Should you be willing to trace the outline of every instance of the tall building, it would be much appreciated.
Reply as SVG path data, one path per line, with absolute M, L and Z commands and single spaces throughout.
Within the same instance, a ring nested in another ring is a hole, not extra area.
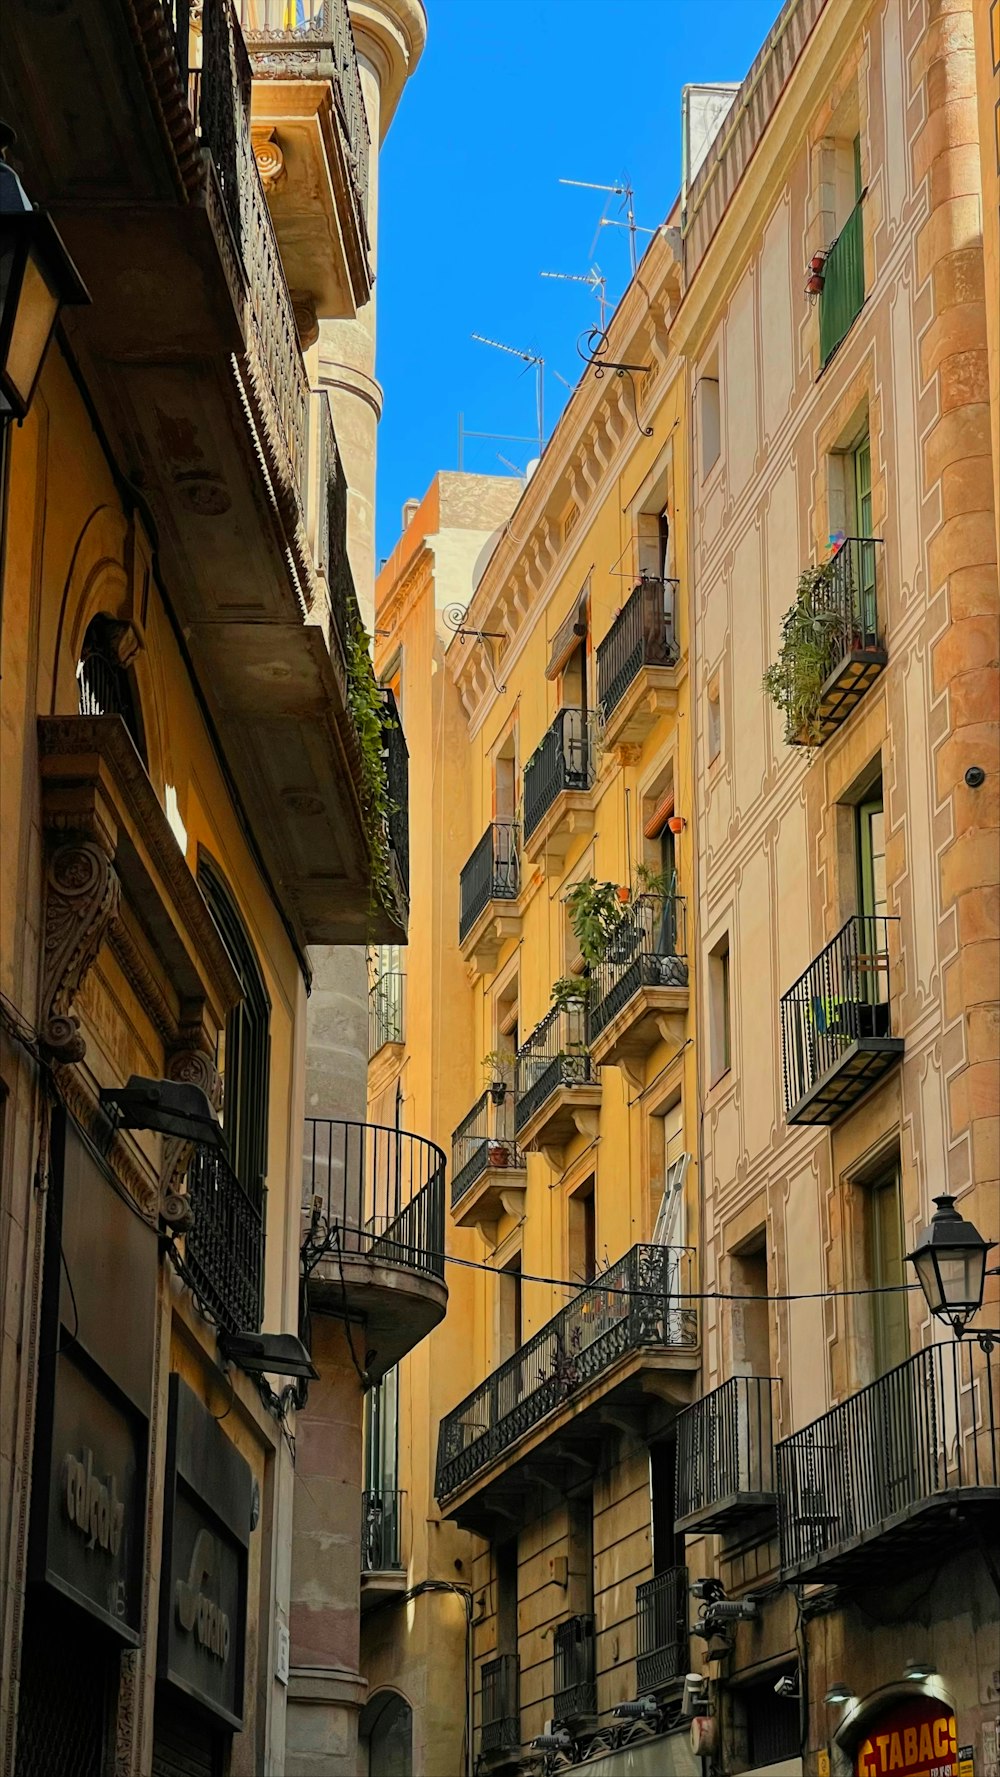
M 3 245 L 2 508 L 3 805 L 0 1096 L 3 1328 L 0 1349 L 0 1762 L 21 1777 L 58 1773 L 257 1774 L 291 1770 L 307 1724 L 353 1773 L 360 1685 L 339 1650 L 299 1634 L 296 1539 L 309 1534 L 292 1492 L 337 1388 L 345 1312 L 366 1326 L 361 1360 L 377 1372 L 444 1310 L 445 1284 L 434 1276 L 422 1317 L 386 1311 L 385 1294 L 409 1263 L 402 1178 L 384 1190 L 371 1143 L 327 1150 L 323 1175 L 313 1123 L 303 1216 L 308 992 L 323 955 L 406 938 L 406 754 L 398 717 L 374 680 L 360 605 L 371 619 L 371 571 L 364 538 L 374 465 L 322 355 L 328 330 L 356 328 L 355 366 L 370 365 L 377 147 L 424 37 L 419 6 L 365 4 L 355 43 L 348 6 L 212 0 L 196 8 L 115 0 L 50 9 L 17 0 L 3 11 L 2 114 L 15 133 L 0 180 Z M 361 1385 L 353 1370 L 355 1438 L 331 1439 L 353 1500 L 361 1490 Z M 353 1100 L 324 1109 L 364 1120 L 364 1057 Z M 359 1537 L 356 1509 L 329 1519 L 332 1535 Z

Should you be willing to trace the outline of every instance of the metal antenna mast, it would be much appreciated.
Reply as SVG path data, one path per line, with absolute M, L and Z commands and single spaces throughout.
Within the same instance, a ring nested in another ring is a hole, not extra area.
M 607 279 L 595 263 L 587 274 L 567 274 L 549 271 L 541 271 L 540 276 L 548 279 L 579 282 L 587 285 L 596 294 L 600 308 L 600 324 L 602 333 L 606 330 L 607 288 Z
M 528 366 L 534 366 L 536 371 L 536 397 L 538 452 L 540 457 L 544 448 L 544 356 L 517 348 L 473 332 L 472 339 L 520 359 Z
M 636 223 L 633 206 L 634 190 L 626 173 L 621 181 L 610 185 L 601 183 L 560 178 L 558 183 L 579 188 L 603 191 L 613 196 L 623 197 L 621 208 L 626 212 L 624 221 L 602 215 L 598 225 L 598 230 L 591 248 L 592 254 L 601 226 L 616 226 L 628 228 L 629 234 L 630 259 L 633 276 L 637 270 L 638 262 L 636 239 L 637 232 L 652 234 L 657 231 L 644 228 Z

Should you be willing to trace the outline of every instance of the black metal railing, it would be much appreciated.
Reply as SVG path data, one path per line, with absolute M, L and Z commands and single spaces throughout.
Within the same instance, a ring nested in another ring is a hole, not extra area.
M 369 1058 L 375 1055 L 380 1048 L 389 1043 L 402 1043 L 404 1032 L 404 1001 L 405 973 L 399 969 L 381 973 L 369 988 L 368 1008 L 369 1016 Z
M 558 1721 L 570 1721 L 578 1717 L 595 1714 L 597 1707 L 595 1647 L 595 1627 L 593 1615 L 581 1614 L 572 1617 L 557 1625 L 554 1634 L 553 1675 L 553 1716 Z
M 1000 1483 L 996 1358 L 970 1339 L 963 1343 L 951 1339 L 924 1349 L 776 1446 L 782 1571 L 818 1569 L 846 1546 L 867 1542 L 958 1489 L 996 1489 Z
M 402 1555 L 402 1517 L 405 1492 L 399 1490 L 369 1489 L 362 1493 L 361 1571 L 367 1573 L 401 1570 L 404 1566 Z
M 592 750 L 587 712 L 578 708 L 565 708 L 560 710 L 541 742 L 525 765 L 523 781 L 524 834 L 526 838 L 531 835 L 560 793 L 564 791 L 589 789 L 592 779 Z
M 559 1088 L 594 1084 L 598 1079 L 589 1054 L 586 998 L 569 1006 L 554 1006 L 532 1031 L 518 1050 L 515 1060 L 515 1089 L 514 1128 L 519 1134 L 545 1100 Z
M 609 716 L 643 666 L 672 666 L 680 656 L 676 635 L 675 607 L 679 581 L 644 576 L 636 586 L 597 649 L 598 696 L 605 719 Z
M 686 956 L 686 905 L 683 897 L 642 895 L 622 909 L 622 915 L 611 933 L 604 959 L 591 970 L 589 1036 L 592 1041 L 643 987 L 687 987 L 688 967 Z
M 453 1133 L 451 1203 L 454 1209 L 486 1170 L 524 1170 L 526 1161 L 514 1138 L 514 1095 L 508 1088 L 499 1104 L 487 1088 Z
M 341 454 L 333 425 L 328 394 L 325 390 L 314 391 L 313 400 L 320 402 L 320 475 L 318 511 L 317 560 L 326 581 L 334 633 L 345 671 L 353 656 L 354 644 L 364 630 L 347 550 L 347 482 Z
M 193 1219 L 185 1238 L 184 1258 L 195 1294 L 226 1331 L 258 1331 L 262 1317 L 266 1192 L 262 1178 L 249 1186 L 240 1181 L 223 1152 L 198 1146 L 195 1151 L 187 1173 L 187 1192 Z
M 637 1643 L 636 1686 L 639 1694 L 647 1693 L 684 1679 L 689 1663 L 688 1574 L 686 1567 L 674 1567 L 636 1586 Z
M 464 939 L 490 900 L 515 900 L 519 892 L 520 879 L 517 823 L 508 821 L 491 823 L 462 869 L 460 877 L 460 941 Z
M 785 1111 L 790 1119 L 819 1084 L 845 1061 L 857 1043 L 888 1040 L 893 1037 L 889 942 L 890 929 L 899 924 L 895 916 L 853 915 L 780 1000 Z M 861 1090 L 867 1089 L 867 1077 L 859 1072 Z
M 336 1119 L 306 1118 L 305 1125 L 303 1196 L 304 1210 L 311 1216 L 314 1196 L 320 1198 L 319 1217 L 331 1253 L 338 1244 L 343 1254 L 362 1254 L 381 1262 L 444 1277 L 445 1155 L 435 1143 L 411 1133 L 386 1126 Z
M 439 1501 L 454 1493 L 540 1422 L 628 1353 L 647 1348 L 659 1350 L 688 1349 L 697 1344 L 698 1320 L 690 1299 L 693 1254 L 691 1249 L 638 1244 L 581 1291 L 440 1422 L 436 1491 Z
M 388 688 L 383 688 L 384 715 L 383 720 L 383 743 L 389 804 L 388 823 L 388 837 L 404 897 L 409 898 L 409 842 L 408 777 L 409 757 L 398 709 L 393 692 Z
M 481 1672 L 481 1724 L 480 1749 L 483 1754 L 516 1750 L 520 1744 L 519 1671 L 517 1655 L 504 1654 L 484 1663 Z
M 845 721 L 884 668 L 886 656 L 880 629 L 879 590 L 882 538 L 847 537 L 829 560 L 811 571 L 808 589 L 800 592 L 793 623 L 795 646 L 786 662 L 782 705 L 786 719 L 785 738 L 788 744 L 821 745 Z
M 677 1418 L 676 1517 L 678 1524 L 707 1528 L 773 1500 L 775 1491 L 772 1412 L 772 1379 L 735 1375 L 685 1410 Z

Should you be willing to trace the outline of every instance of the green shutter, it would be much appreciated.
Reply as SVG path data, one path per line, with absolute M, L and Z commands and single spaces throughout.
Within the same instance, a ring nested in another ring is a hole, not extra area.
M 860 137 L 856 137 L 853 143 L 855 187 L 855 205 L 840 231 L 826 260 L 824 286 L 820 299 L 820 337 L 821 361 L 825 365 L 846 334 L 864 303 L 864 274 Z

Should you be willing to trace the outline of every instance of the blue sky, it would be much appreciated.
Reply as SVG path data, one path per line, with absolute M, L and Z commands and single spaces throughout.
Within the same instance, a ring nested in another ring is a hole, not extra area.
M 580 367 L 575 340 L 598 312 L 595 297 L 584 286 L 541 279 L 541 270 L 584 273 L 595 260 L 607 277 L 609 298 L 620 298 L 629 278 L 628 235 L 619 228 L 598 228 L 605 194 L 560 186 L 559 177 L 615 183 L 627 172 L 635 189 L 635 219 L 651 228 L 662 221 L 679 188 L 680 89 L 687 82 L 742 79 L 778 9 L 779 0 L 717 0 L 688 5 L 682 0 L 428 0 L 429 42 L 386 138 L 381 159 L 378 374 L 386 393 L 379 438 L 377 542 L 379 558 L 388 554 L 397 538 L 402 501 L 422 494 L 438 469 L 458 467 L 458 413 L 468 429 L 528 435 L 535 427 L 535 371 L 469 338 L 474 331 L 545 356 L 545 426 L 550 433 L 568 393 L 555 372 L 575 384 Z M 485 473 L 507 473 L 498 451 L 521 469 L 534 452 L 530 444 L 469 439 L 463 466 Z

